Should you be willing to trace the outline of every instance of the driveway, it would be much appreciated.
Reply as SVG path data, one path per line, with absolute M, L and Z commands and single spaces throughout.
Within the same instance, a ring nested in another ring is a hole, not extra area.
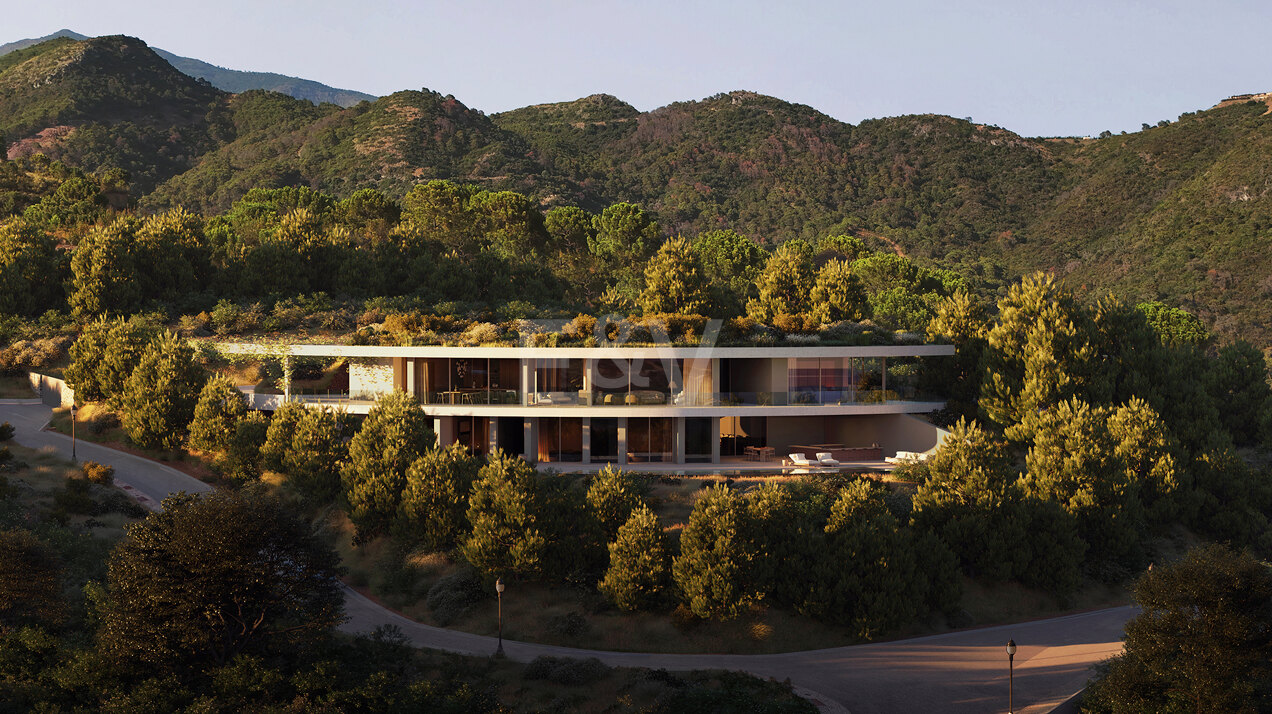
M 1090 676 L 1092 665 L 1122 650 L 1123 626 L 1136 612 L 1128 606 L 1010 625 L 975 629 L 891 642 L 771 655 L 688 655 L 606 652 L 504 641 L 505 654 L 516 661 L 528 661 L 542 655 L 597 658 L 609 665 L 673 669 L 731 669 L 792 682 L 798 691 L 818 703 L 824 711 L 869 714 L 924 712 L 976 713 L 1006 711 L 1008 679 L 1005 643 L 1014 638 L 1020 647 L 1015 657 L 1014 693 L 1017 712 L 1048 712 L 1082 688 Z M 395 625 L 416 646 L 480 656 L 492 654 L 497 644 L 494 638 L 427 626 L 401 616 L 346 588 L 347 632 L 369 632 L 381 625 Z M 116 482 L 155 509 L 166 495 L 177 491 L 198 492 L 212 490 L 207 484 L 159 463 L 80 440 L 77 449 L 79 458 L 109 464 L 116 468 Z M 52 411 L 35 400 L 0 400 L 0 420 L 14 424 L 17 443 L 34 448 L 52 448 L 69 458 L 71 438 L 42 430 Z

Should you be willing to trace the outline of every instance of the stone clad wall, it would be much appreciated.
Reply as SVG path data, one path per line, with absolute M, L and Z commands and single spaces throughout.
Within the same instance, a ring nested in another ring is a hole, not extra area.
M 349 389 L 351 395 L 373 395 L 392 392 L 394 388 L 394 370 L 392 357 L 379 359 L 367 359 L 351 360 L 349 367 Z

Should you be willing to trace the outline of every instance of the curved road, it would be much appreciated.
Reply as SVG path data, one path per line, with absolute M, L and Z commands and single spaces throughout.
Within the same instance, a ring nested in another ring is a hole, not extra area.
M 541 655 L 597 658 L 609 665 L 674 669 L 732 669 L 792 682 L 800 693 L 815 701 L 824 711 L 863 714 L 894 712 L 924 712 L 977 713 L 1006 710 L 1007 676 L 1004 645 L 1012 637 L 1020 644 L 1015 659 L 1014 693 L 1017 712 L 1048 712 L 1080 690 L 1088 679 L 1092 665 L 1121 650 L 1123 626 L 1136 610 L 1128 606 L 1024 623 L 955 632 L 899 641 L 770 655 L 690 655 L 605 652 L 505 641 L 505 653 L 514 660 L 527 661 Z M 472 655 L 490 655 L 496 647 L 494 638 L 427 626 L 384 608 L 346 587 L 347 632 L 368 632 L 381 625 L 396 625 L 414 645 Z M 212 489 L 207 484 L 159 463 L 80 440 L 77 450 L 81 459 L 90 459 L 116 467 L 116 483 L 153 509 L 172 491 L 200 492 Z M 52 412 L 36 400 L 4 400 L 0 402 L 0 421 L 12 422 L 17 442 L 28 447 L 54 450 L 69 458 L 70 437 L 42 430 Z

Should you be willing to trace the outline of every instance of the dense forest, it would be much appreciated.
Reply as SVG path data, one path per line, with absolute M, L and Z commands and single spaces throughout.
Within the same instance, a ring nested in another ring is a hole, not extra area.
M 616 203 L 635 203 L 652 214 L 664 235 L 732 230 L 764 245 L 845 233 L 862 237 L 872 249 L 892 249 L 925 266 L 949 268 L 994 292 L 1009 278 L 1042 268 L 1062 275 L 1077 288 L 1112 291 L 1127 302 L 1161 301 L 1197 314 L 1223 341 L 1243 337 L 1263 346 L 1269 341 L 1268 256 L 1260 249 L 1269 229 L 1267 165 L 1272 144 L 1266 103 L 1231 102 L 1126 134 L 1095 138 L 1029 139 L 1004 129 L 936 115 L 896 117 L 847 125 L 808 107 L 746 92 L 734 92 L 642 112 L 606 94 L 488 116 L 436 91 L 405 91 L 345 109 L 260 91 L 229 95 L 178 72 L 138 40 L 117 37 L 83 40 L 57 39 L 0 56 L 0 126 L 11 158 L 46 156 L 95 175 L 118 169 L 117 197 L 150 212 L 180 207 L 209 214 L 225 211 L 254 188 L 305 187 L 343 199 L 370 187 L 397 201 L 423 180 L 446 179 L 488 191 L 514 190 L 544 210 L 574 205 L 595 214 Z M 56 187 L 0 186 L 0 204 L 12 212 Z

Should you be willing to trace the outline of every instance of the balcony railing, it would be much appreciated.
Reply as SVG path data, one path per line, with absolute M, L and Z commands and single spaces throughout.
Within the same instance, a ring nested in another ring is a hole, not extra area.
M 801 391 L 790 392 L 740 391 L 712 393 L 676 392 L 661 390 L 634 390 L 626 392 L 548 391 L 527 393 L 523 399 L 518 390 L 496 390 L 464 390 L 422 393 L 419 399 L 423 405 L 453 406 L 606 407 L 656 407 L 663 406 L 694 407 L 771 406 L 775 407 L 806 406 L 810 407 L 939 401 L 944 401 L 941 397 L 908 390 L 899 391 L 890 389 Z

